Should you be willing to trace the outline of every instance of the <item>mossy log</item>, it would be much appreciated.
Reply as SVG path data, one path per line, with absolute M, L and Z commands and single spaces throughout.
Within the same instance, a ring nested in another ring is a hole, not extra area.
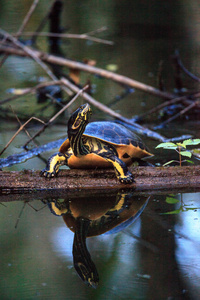
M 119 183 L 113 170 L 109 169 L 93 170 L 81 170 L 77 169 L 67 170 L 61 170 L 57 178 L 48 179 L 39 176 L 39 171 L 34 171 L 26 170 L 18 172 L 19 171 L 0 171 L 0 195 L 15 194 L 27 194 L 39 192 L 40 193 L 50 193 L 63 192 L 67 195 L 73 194 L 79 191 L 87 191 L 91 192 L 95 190 L 109 191 L 114 190 L 118 190 L 128 188 L 134 189 L 137 192 L 143 192 L 156 193 L 159 191 L 166 191 L 166 193 L 170 193 L 175 190 L 189 192 L 200 191 L 200 166 L 187 166 L 183 167 L 140 167 L 130 168 L 130 169 L 134 175 L 135 181 L 131 184 L 127 185 Z

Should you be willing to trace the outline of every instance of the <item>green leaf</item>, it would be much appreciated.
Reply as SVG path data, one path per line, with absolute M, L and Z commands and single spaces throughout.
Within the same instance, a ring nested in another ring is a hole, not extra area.
M 171 142 L 167 142 L 165 143 L 160 143 L 160 144 L 156 146 L 156 150 L 157 148 L 170 149 L 176 149 L 177 147 L 177 145 Z
M 184 141 L 183 142 L 183 143 L 185 146 L 190 145 L 196 145 L 200 144 L 200 139 L 195 139 L 191 140 L 193 139 L 189 139 Z
M 170 160 L 172 161 L 169 161 L 162 165 L 165 166 L 173 162 L 175 162 L 175 160 Z
M 191 159 L 192 153 L 189 151 L 180 151 L 180 154 L 183 156 L 190 157 Z
M 171 197 L 166 197 L 166 200 L 165 201 L 169 204 L 175 204 L 179 202 L 179 200 L 175 198 Z
M 186 211 L 193 210 L 195 210 L 200 209 L 200 208 L 196 207 L 189 208 L 185 207 Z
M 200 149 L 193 149 L 192 152 L 195 153 L 200 154 Z
M 191 151 L 195 157 L 200 158 L 200 149 L 195 149 L 191 150 Z
M 106 64 L 106 69 L 109 71 L 116 72 L 118 69 L 118 65 L 116 64 L 108 64 L 107 66 Z
M 177 143 L 177 146 L 184 148 L 186 148 L 186 145 L 183 143 Z
M 194 162 L 190 160 L 186 160 L 186 162 L 193 164 L 194 164 Z
M 161 214 L 168 214 L 166 215 L 171 214 L 169 215 L 174 214 L 178 214 L 181 210 L 181 208 L 179 209 L 168 212 L 164 213 Z

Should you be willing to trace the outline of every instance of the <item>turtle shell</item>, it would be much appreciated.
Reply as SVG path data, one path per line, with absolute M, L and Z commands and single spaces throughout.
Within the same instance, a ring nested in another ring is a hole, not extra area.
M 129 166 L 132 162 L 131 157 L 140 158 L 147 157 L 152 155 L 139 137 L 131 131 L 124 126 L 123 125 L 108 121 L 103 121 L 99 122 L 92 122 L 87 125 L 82 137 L 89 137 L 98 139 L 114 145 L 118 153 L 120 159 L 122 159 Z M 65 153 L 69 149 L 70 145 L 69 139 L 67 139 L 61 146 L 59 150 L 61 153 Z M 85 165 L 90 166 L 92 159 Z M 79 158 L 78 162 L 79 168 L 81 165 L 80 160 Z M 95 154 L 94 160 L 97 162 L 97 157 Z M 102 165 L 102 158 L 100 158 L 100 165 Z M 75 158 L 73 155 L 73 165 Z M 80 159 L 83 161 L 83 158 Z M 71 160 L 70 158 L 69 164 Z
M 108 142 L 115 145 L 127 145 L 131 144 L 136 147 L 138 147 L 142 150 L 146 150 L 148 153 L 148 151 L 147 147 L 143 144 L 142 140 L 135 134 L 124 126 L 120 124 L 112 122 L 107 121 L 103 121 L 101 122 L 92 122 L 87 125 L 83 135 L 92 137 L 100 139 L 100 140 Z M 149 155 L 151 155 L 150 152 Z

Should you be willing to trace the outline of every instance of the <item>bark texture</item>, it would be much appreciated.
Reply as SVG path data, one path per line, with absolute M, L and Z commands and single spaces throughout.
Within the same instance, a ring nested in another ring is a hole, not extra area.
M 57 178 L 48 179 L 39 176 L 39 171 L 32 171 L 28 170 L 17 172 L 19 171 L 0 171 L 0 195 L 15 194 L 29 194 L 38 192 L 48 194 L 63 192 L 67 195 L 73 194 L 81 190 L 84 192 L 92 192 L 95 190 L 118 190 L 128 188 L 134 189 L 137 192 L 147 192 L 155 193 L 158 191 L 165 191 L 169 193 L 173 190 L 181 191 L 182 190 L 190 192 L 200 190 L 200 166 L 187 166 L 183 167 L 166 167 L 168 168 L 160 167 L 141 167 L 129 168 L 134 175 L 136 181 L 131 184 L 127 185 L 119 183 L 113 170 L 108 169 L 94 170 L 81 170 L 77 169 L 69 170 L 61 170 Z

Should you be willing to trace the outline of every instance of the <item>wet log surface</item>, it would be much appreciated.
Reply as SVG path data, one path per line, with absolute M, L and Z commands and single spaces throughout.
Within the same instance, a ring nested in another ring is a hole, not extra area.
M 143 167 L 129 168 L 135 176 L 135 181 L 131 184 L 127 185 L 119 183 L 113 170 L 108 169 L 102 170 L 61 170 L 57 178 L 48 179 L 39 176 L 39 171 L 32 171 L 28 170 L 17 172 L 19 171 L 0 171 L 0 201 L 3 201 L 3 196 L 15 194 L 14 198 L 16 199 L 16 196 L 25 195 L 26 199 L 30 194 L 36 194 L 41 196 L 44 195 L 50 195 L 62 193 L 67 196 L 74 195 L 77 193 L 92 193 L 101 191 L 105 192 L 106 191 L 122 190 L 128 188 L 132 189 L 136 192 L 145 192 L 152 193 L 163 192 L 170 193 L 173 191 L 181 192 L 179 191 L 189 192 L 200 191 L 200 166 L 188 166 L 184 167 L 155 167 Z

